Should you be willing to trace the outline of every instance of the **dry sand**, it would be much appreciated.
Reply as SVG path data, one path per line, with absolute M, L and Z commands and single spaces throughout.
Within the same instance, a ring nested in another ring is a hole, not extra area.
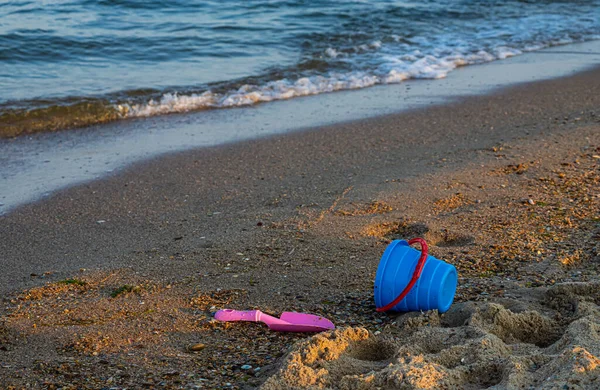
M 250 388 L 264 385 L 264 389 L 305 388 L 598 388 L 600 236 L 600 72 L 596 70 L 564 79 L 523 86 L 441 107 L 239 144 L 184 153 L 141 164 L 113 177 L 67 190 L 41 203 L 28 205 L 0 219 L 3 305 L 0 310 L 0 382 L 4 388 Z M 380 255 L 392 238 L 426 237 L 432 254 L 457 266 L 460 274 L 456 302 L 448 313 L 375 314 L 371 287 Z M 315 336 L 272 333 L 261 324 L 222 324 L 211 319 L 212 312 L 223 307 L 242 309 L 258 308 L 273 315 L 291 309 L 325 315 L 339 327 L 335 332 Z
M 598 293 L 600 283 L 566 283 L 547 288 L 512 290 L 514 298 L 507 298 L 493 302 L 470 302 L 456 303 L 448 312 L 441 316 L 436 312 L 404 314 L 377 336 L 362 328 L 346 328 L 318 335 L 295 345 L 292 351 L 285 357 L 282 368 L 263 385 L 263 390 L 304 389 L 479 389 L 485 388 L 506 389 L 538 388 L 543 389 L 595 389 L 600 387 L 600 298 Z

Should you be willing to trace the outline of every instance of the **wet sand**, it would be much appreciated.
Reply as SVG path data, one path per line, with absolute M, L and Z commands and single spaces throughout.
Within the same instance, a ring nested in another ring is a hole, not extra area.
M 2 234 L 0 287 L 5 298 L 0 326 L 1 375 L 7 385 L 44 387 L 72 384 L 76 387 L 128 386 L 204 388 L 258 386 L 275 373 L 267 388 L 285 388 L 287 381 L 303 384 L 289 365 L 288 347 L 305 336 L 276 335 L 255 324 L 214 324 L 209 315 L 220 307 L 257 308 L 275 314 L 288 309 L 322 314 L 344 329 L 336 348 L 376 337 L 392 337 L 390 352 L 376 361 L 405 359 L 401 370 L 415 368 L 402 355 L 402 342 L 393 332 L 406 324 L 405 318 L 374 313 L 371 288 L 379 257 L 391 239 L 422 235 L 432 244 L 431 253 L 456 265 L 460 275 L 457 302 L 481 302 L 482 319 L 475 324 L 485 337 L 497 336 L 507 345 L 523 343 L 542 350 L 536 364 L 545 365 L 576 343 L 573 336 L 559 347 L 554 344 L 582 317 L 597 330 L 598 289 L 573 292 L 571 287 L 559 287 L 589 303 L 587 310 L 566 312 L 554 307 L 566 320 L 548 325 L 556 333 L 551 340 L 504 336 L 505 329 L 490 329 L 490 312 L 534 310 L 541 316 L 555 316 L 538 300 L 518 310 L 508 300 L 518 300 L 524 288 L 543 296 L 552 286 L 575 282 L 588 283 L 598 279 L 598 168 L 600 149 L 600 69 L 565 78 L 508 88 L 490 96 L 468 98 L 453 104 L 240 143 L 185 152 L 138 164 L 117 175 L 63 191 L 42 202 L 24 206 L 0 218 Z M 434 382 L 430 385 L 485 387 L 494 384 L 508 388 L 508 365 L 516 364 L 500 345 L 490 359 L 505 359 L 489 381 L 475 382 L 455 370 L 457 361 L 436 361 L 446 368 L 430 367 L 435 377 L 461 377 L 454 382 Z M 335 387 L 344 378 L 379 370 L 380 366 L 361 364 L 370 357 L 356 355 L 351 370 L 328 369 L 311 385 Z M 591 338 L 582 346 L 588 372 L 598 359 L 598 340 Z M 586 373 L 564 373 L 552 384 L 591 383 Z M 400 380 L 398 376 L 377 373 L 371 381 L 382 386 Z M 407 351 L 422 356 L 420 369 L 442 351 Z M 346 388 L 358 388 L 364 380 L 348 378 Z M 513 383 L 537 386 L 533 375 Z M 187 347 L 200 342 L 206 346 L 199 352 L 190 352 Z M 412 388 L 426 388 L 426 382 L 415 381 Z M 489 366 L 479 365 L 478 370 L 489 371 Z M 470 308 L 464 320 L 475 314 Z M 470 336 L 456 342 L 466 344 Z M 309 367 L 315 362 L 298 362 Z

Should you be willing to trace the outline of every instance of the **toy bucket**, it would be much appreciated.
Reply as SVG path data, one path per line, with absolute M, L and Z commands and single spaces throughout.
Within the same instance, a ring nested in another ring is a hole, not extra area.
M 455 295 L 457 284 L 457 272 L 454 266 L 427 254 L 428 250 L 425 240 L 417 238 L 408 242 L 403 240 L 396 240 L 389 244 L 380 260 L 375 279 L 374 294 L 377 311 L 384 311 L 391 310 L 404 312 L 409 311 L 424 311 L 436 309 L 442 314 L 450 308 Z M 420 242 L 422 252 L 417 251 L 408 245 Z

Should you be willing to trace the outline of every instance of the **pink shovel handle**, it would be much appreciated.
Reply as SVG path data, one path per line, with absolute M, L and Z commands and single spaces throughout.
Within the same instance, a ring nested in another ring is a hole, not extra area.
M 260 321 L 260 317 L 262 313 L 258 310 L 246 311 L 241 311 L 230 309 L 223 309 L 216 312 L 214 318 L 220 321 L 250 321 L 255 322 Z

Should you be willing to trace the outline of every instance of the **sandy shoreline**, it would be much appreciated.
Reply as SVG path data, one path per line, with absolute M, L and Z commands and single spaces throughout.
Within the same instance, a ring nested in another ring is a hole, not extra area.
M 0 141 L 0 216 L 16 207 L 45 198 L 60 190 L 113 175 L 131 164 L 171 153 L 261 138 L 329 125 L 432 107 L 469 96 L 485 95 L 507 86 L 568 76 L 595 67 L 600 61 L 600 40 L 555 47 L 480 65 L 462 67 L 450 73 L 447 78 L 432 80 L 407 80 L 395 85 L 376 86 L 362 89 L 324 94 L 257 105 L 252 107 L 194 112 L 178 115 L 169 115 L 122 121 L 101 126 L 54 133 L 46 133 Z
M 273 334 L 257 325 L 225 326 L 210 322 L 210 312 L 222 307 L 256 308 L 275 314 L 287 309 L 323 314 L 340 326 L 357 326 L 392 337 L 404 320 L 374 312 L 371 297 L 372 282 L 380 255 L 391 237 L 422 235 L 431 242 L 433 254 L 458 266 L 460 276 L 457 302 L 518 299 L 517 291 L 574 282 L 588 283 L 598 279 L 598 168 L 600 149 L 600 69 L 570 77 L 511 88 L 490 96 L 470 98 L 455 104 L 243 143 L 186 152 L 136 165 L 117 176 L 66 190 L 41 203 L 25 206 L 0 219 L 2 264 L 0 287 L 5 297 L 0 325 L 0 375 L 7 386 L 42 388 L 54 386 L 136 388 L 142 383 L 149 388 L 204 388 L 258 386 L 286 360 L 278 360 L 300 336 Z M 582 317 L 597 329 L 598 289 L 588 293 L 567 292 L 590 305 L 576 314 L 559 313 L 570 320 L 556 325 L 557 339 Z M 486 382 L 448 382 L 480 388 L 492 383 L 501 387 L 506 365 L 498 365 L 500 374 Z M 269 386 L 300 380 L 285 366 Z M 584 388 L 593 382 L 586 375 L 564 373 L 553 385 L 580 378 Z M 377 365 L 356 367 L 342 375 L 358 376 L 381 369 Z M 319 376 L 313 385 L 334 386 L 338 373 Z M 598 338 L 581 347 L 598 360 Z M 483 320 L 478 323 L 485 335 L 500 333 Z M 207 345 L 204 351 L 190 353 L 186 347 L 197 342 Z M 395 345 L 383 361 L 398 359 Z M 535 301 L 528 308 L 549 316 Z M 126 285 L 133 291 L 110 296 Z M 524 376 L 517 384 L 537 385 Z M 436 368 L 441 376 L 456 375 Z M 528 350 L 537 356 L 555 355 Z M 506 336 L 502 343 L 518 343 Z M 347 379 L 348 388 L 359 384 Z M 505 309 L 516 308 L 500 301 Z M 535 348 L 550 348 L 540 342 Z

